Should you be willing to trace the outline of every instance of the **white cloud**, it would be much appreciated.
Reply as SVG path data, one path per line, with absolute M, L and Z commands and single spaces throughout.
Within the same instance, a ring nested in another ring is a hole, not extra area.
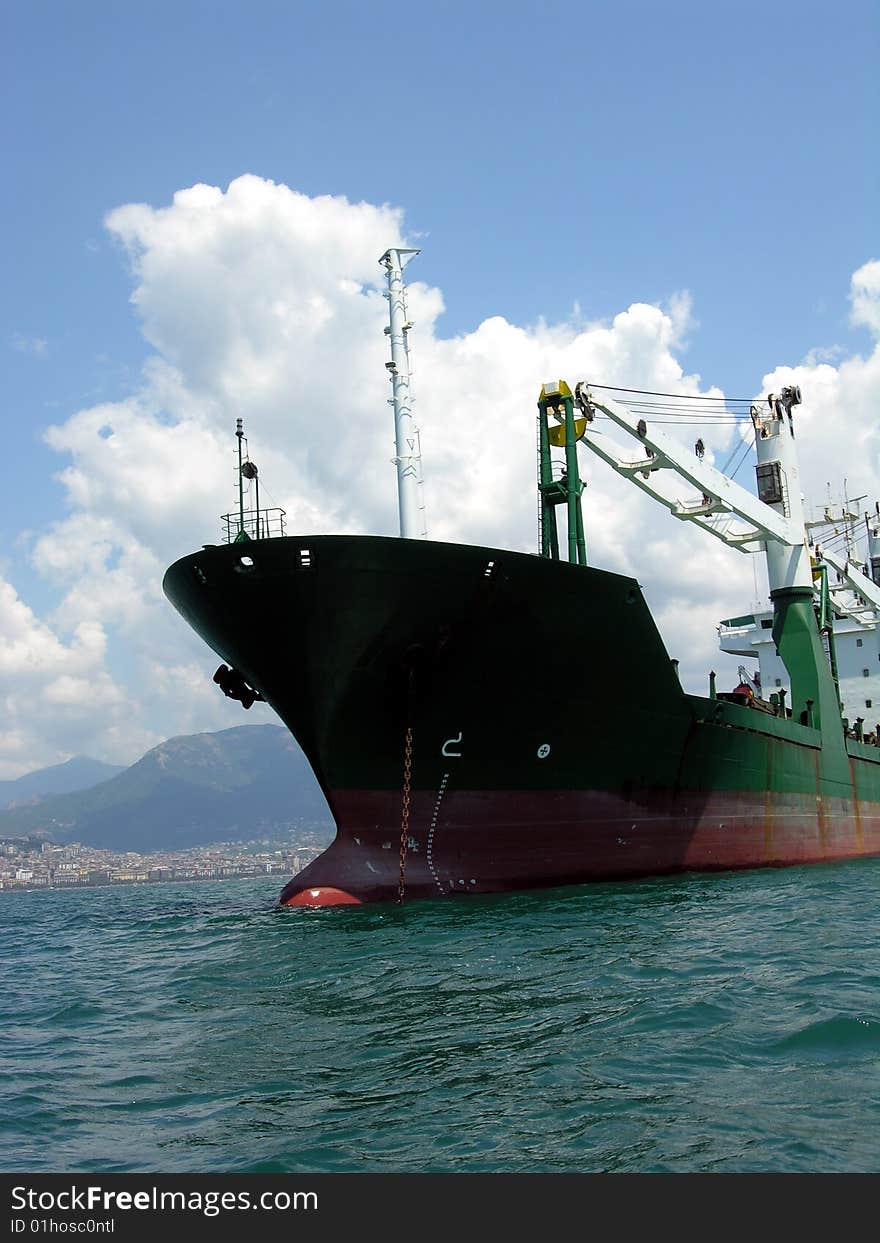
M 80 620 L 67 637 L 35 616 L 7 580 L 0 578 L 0 711 L 4 728 L 0 732 L 0 779 L 16 776 L 25 771 L 87 749 L 78 743 L 86 739 L 92 751 L 128 758 L 134 749 L 157 739 L 139 725 L 139 712 L 128 691 L 116 683 L 105 668 L 107 638 L 104 626 L 95 620 Z
M 876 336 L 880 336 L 880 260 L 871 260 L 863 265 L 853 274 L 851 282 L 851 299 L 852 305 L 851 318 L 854 324 L 865 326 Z
M 31 336 L 17 332 L 13 332 L 10 342 L 11 346 L 16 352 L 32 355 L 38 357 L 45 357 L 48 352 L 48 341 L 43 338 Z
M 389 246 L 406 242 L 399 210 L 327 197 L 313 199 L 258 177 L 244 176 L 222 191 L 202 184 L 179 192 L 165 209 L 135 203 L 109 213 L 107 229 L 128 256 L 134 281 L 133 305 L 154 353 L 145 366 L 140 389 L 125 400 L 78 411 L 48 431 L 47 441 L 61 456 L 70 516 L 39 535 L 33 563 L 58 593 L 59 604 L 47 624 L 13 606 L 21 668 L 37 658 L 40 710 L 52 709 L 57 726 L 47 734 L 19 696 L 0 745 L 9 767 L 32 767 L 78 749 L 133 760 L 139 740 L 258 719 L 259 706 L 245 719 L 209 682 L 216 659 L 173 612 L 160 592 L 162 571 L 173 559 L 219 537 L 218 513 L 234 505 L 234 425 L 241 415 L 260 469 L 261 500 L 285 507 L 290 532 L 341 531 L 395 533 L 396 509 L 382 273 L 377 259 Z M 562 377 L 692 394 L 717 391 L 684 370 L 678 355 L 695 326 L 688 293 L 674 293 L 664 307 L 635 302 L 608 322 L 516 325 L 497 315 L 450 339 L 437 335 L 443 294 L 417 280 L 417 263 L 408 269 L 417 420 L 422 430 L 430 534 L 438 538 L 529 550 L 535 547 L 534 406 L 541 381 Z M 639 577 L 686 684 L 703 690 L 709 666 L 717 668 L 716 622 L 750 607 L 755 591 L 751 560 L 676 522 L 595 460 L 585 460 L 587 538 L 590 562 Z M 804 478 L 820 497 L 832 469 L 847 474 L 851 491 L 880 495 L 876 401 L 880 385 L 880 353 L 863 357 L 814 352 L 764 378 L 765 390 L 800 382 L 806 400 L 798 419 Z M 853 321 L 880 331 L 880 264 L 872 260 L 852 276 Z M 735 428 L 706 442 L 710 457 L 723 461 L 734 442 Z

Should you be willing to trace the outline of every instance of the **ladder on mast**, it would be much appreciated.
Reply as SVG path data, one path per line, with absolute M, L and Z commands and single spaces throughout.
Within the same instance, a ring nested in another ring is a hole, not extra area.
M 538 478 L 540 551 L 544 557 L 559 560 L 559 543 L 556 515 L 557 506 L 565 505 L 567 516 L 568 559 L 571 564 L 586 565 L 586 550 L 581 498 L 585 487 L 579 473 L 576 445 L 585 428 L 585 420 L 576 418 L 574 411 L 574 398 L 567 384 L 561 381 L 542 385 L 538 403 Z M 565 448 L 565 465 L 558 479 L 554 478 L 551 447 Z

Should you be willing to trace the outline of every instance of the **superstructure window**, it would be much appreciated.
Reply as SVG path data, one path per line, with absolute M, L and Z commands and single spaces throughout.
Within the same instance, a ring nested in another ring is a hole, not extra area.
M 777 687 L 781 687 L 782 683 L 782 682 L 781 678 L 776 678 L 775 681 L 775 686 Z
M 856 646 L 859 647 L 859 648 L 863 646 L 863 641 L 861 638 L 857 638 L 856 642 Z
M 870 675 L 870 671 L 868 668 L 864 668 L 863 671 L 863 676 L 865 677 L 869 677 Z
M 873 706 L 873 702 L 870 698 L 865 700 L 865 705 L 867 708 L 871 708 Z
M 762 629 L 771 629 L 773 624 L 773 620 L 768 618 L 766 619 L 762 619 L 761 624 Z

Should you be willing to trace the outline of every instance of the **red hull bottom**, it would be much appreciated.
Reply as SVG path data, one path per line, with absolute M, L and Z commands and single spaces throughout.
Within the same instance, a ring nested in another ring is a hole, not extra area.
M 407 897 L 449 896 L 464 893 L 486 893 L 689 871 L 711 871 L 813 863 L 880 854 L 880 804 L 788 793 L 692 792 L 673 797 L 667 792 L 641 792 L 638 802 L 607 793 L 583 791 L 442 791 L 413 793 L 405 871 Z M 330 793 L 339 833 L 329 849 L 287 884 L 280 899 L 283 904 L 310 905 L 304 891 L 332 888 L 361 901 L 381 901 L 398 897 L 401 799 L 400 792 L 344 791 Z

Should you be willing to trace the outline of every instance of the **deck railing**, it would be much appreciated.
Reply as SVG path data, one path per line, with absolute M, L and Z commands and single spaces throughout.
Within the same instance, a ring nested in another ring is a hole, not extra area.
M 223 541 L 227 544 L 247 540 L 257 540 L 285 536 L 285 511 L 279 507 L 266 509 L 238 511 L 221 516 Z

